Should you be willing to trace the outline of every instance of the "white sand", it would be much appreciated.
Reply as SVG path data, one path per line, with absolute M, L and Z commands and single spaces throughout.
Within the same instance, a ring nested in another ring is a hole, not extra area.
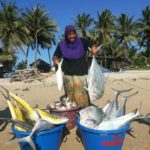
M 114 96 L 113 91 L 112 93 L 111 87 L 113 87 L 117 89 L 124 89 L 133 88 L 133 92 L 126 93 L 126 95 L 130 94 L 138 90 L 140 92 L 132 98 L 132 99 L 127 102 L 127 112 L 129 112 L 133 110 L 137 107 L 138 100 L 142 100 L 142 113 L 144 114 L 150 112 L 150 71 L 125 71 L 127 72 L 122 72 L 107 74 L 108 78 L 107 79 L 105 90 L 103 97 L 99 100 L 95 102 L 96 105 L 103 106 L 106 102 L 108 99 L 112 100 Z M 62 91 L 58 91 L 56 83 L 55 75 L 49 75 L 49 77 L 42 82 L 36 81 L 33 82 L 29 84 L 22 82 L 15 82 L 11 83 L 10 84 L 9 79 L 0 79 L 0 84 L 2 85 L 16 94 L 27 101 L 28 102 L 34 107 L 37 103 L 38 104 L 40 108 L 45 108 L 47 104 L 51 103 L 53 101 L 59 100 L 60 96 L 61 96 L 65 93 Z M 149 128 L 147 126 L 136 123 L 132 123 L 131 125 L 134 129 L 134 133 L 133 133 L 136 137 L 136 139 L 133 138 L 127 135 L 124 143 L 123 150 L 149 150 L 150 140 L 150 135 L 148 134 L 148 130 Z M 0 132 L 0 150 L 19 150 L 18 144 L 16 144 L 6 145 L 7 141 L 12 137 L 9 133 L 11 131 L 10 126 L 9 124 L 4 131 Z M 68 139 L 67 142 L 63 143 L 61 147 L 61 150 L 71 150 L 69 149 L 76 150 L 83 150 L 83 147 L 81 143 L 80 143 L 76 140 L 75 129 L 72 129 L 70 135 L 67 136 Z M 1 104 L 0 107 L 0 116 L 3 116 L 4 111 L 7 106 L 7 105 L 4 99 L 0 93 Z

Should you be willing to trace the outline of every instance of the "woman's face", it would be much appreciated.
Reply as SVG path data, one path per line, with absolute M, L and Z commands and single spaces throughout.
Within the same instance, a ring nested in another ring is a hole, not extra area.
M 69 42 L 74 42 L 75 41 L 77 36 L 76 33 L 77 32 L 71 31 L 68 35 L 67 37 Z

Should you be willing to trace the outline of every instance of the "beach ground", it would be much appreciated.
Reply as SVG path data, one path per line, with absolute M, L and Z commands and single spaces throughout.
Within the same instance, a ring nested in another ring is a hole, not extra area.
M 105 91 L 103 97 L 95 102 L 93 103 L 102 107 L 108 100 L 112 100 L 114 98 L 114 94 L 111 88 L 121 89 L 120 90 L 124 89 L 133 88 L 132 92 L 125 93 L 124 96 L 130 94 L 136 91 L 139 91 L 139 93 L 131 98 L 127 103 L 126 107 L 127 113 L 131 112 L 138 107 L 138 103 L 139 99 L 142 103 L 141 114 L 145 114 L 150 112 L 150 71 L 127 71 L 125 72 L 121 72 L 108 74 L 108 77 L 106 82 Z M 0 79 L 0 84 L 2 85 L 25 100 L 34 107 L 37 103 L 40 108 L 46 108 L 47 104 L 49 104 L 53 101 L 58 101 L 61 96 L 64 95 L 64 91 L 58 91 L 56 81 L 55 75 L 48 75 L 50 76 L 42 82 L 36 81 L 29 84 L 22 82 L 14 82 L 10 83 L 8 79 Z M 133 134 L 136 138 L 126 135 L 122 150 L 149 150 L 150 140 L 149 127 L 144 125 L 134 122 L 130 124 L 134 131 Z M 10 144 L 6 144 L 12 136 L 10 133 L 11 131 L 11 124 L 7 125 L 3 130 L 3 124 L 0 124 L 0 150 L 19 150 L 19 147 L 17 143 Z M 67 135 L 67 140 L 61 144 L 61 150 L 82 150 L 84 149 L 81 143 L 76 140 L 76 128 L 71 130 L 69 135 Z M 0 117 L 8 117 L 8 110 L 6 102 L 3 96 L 0 93 Z M 121 102 L 121 99 L 118 100 Z

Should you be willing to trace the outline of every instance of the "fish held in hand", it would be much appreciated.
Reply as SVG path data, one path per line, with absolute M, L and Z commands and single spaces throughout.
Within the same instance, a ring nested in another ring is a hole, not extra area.
M 63 59 L 59 62 L 58 66 L 58 70 L 56 72 L 57 86 L 60 91 L 63 90 L 63 73 L 61 67 L 63 60 Z
M 95 56 L 93 56 L 92 62 L 88 72 L 87 80 L 88 82 L 88 88 L 87 88 L 89 95 L 91 103 L 92 102 L 96 100 L 97 100 L 103 96 L 105 84 L 105 78 L 96 60 Z

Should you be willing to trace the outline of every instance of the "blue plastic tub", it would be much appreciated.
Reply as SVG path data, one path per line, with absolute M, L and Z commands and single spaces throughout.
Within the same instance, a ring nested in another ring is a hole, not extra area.
M 62 130 L 64 129 L 65 125 L 61 125 L 55 128 L 43 131 L 41 131 L 33 136 L 33 140 L 36 146 L 37 150 L 59 150 L 60 148 L 62 137 Z M 28 136 L 31 133 L 29 132 L 24 132 L 20 131 L 13 127 L 12 126 L 12 130 L 15 134 L 17 138 L 20 138 Z M 32 150 L 28 143 L 24 142 L 20 142 L 19 145 L 20 145 L 20 149 L 23 150 Z
M 79 120 L 77 120 L 77 126 L 79 130 L 81 135 L 81 139 L 83 143 L 84 149 L 87 150 L 121 150 L 122 148 L 125 136 L 125 135 L 127 131 L 130 127 L 130 125 L 127 125 L 122 128 L 123 129 L 115 130 L 111 130 L 107 131 L 90 129 L 85 127 L 80 124 Z

